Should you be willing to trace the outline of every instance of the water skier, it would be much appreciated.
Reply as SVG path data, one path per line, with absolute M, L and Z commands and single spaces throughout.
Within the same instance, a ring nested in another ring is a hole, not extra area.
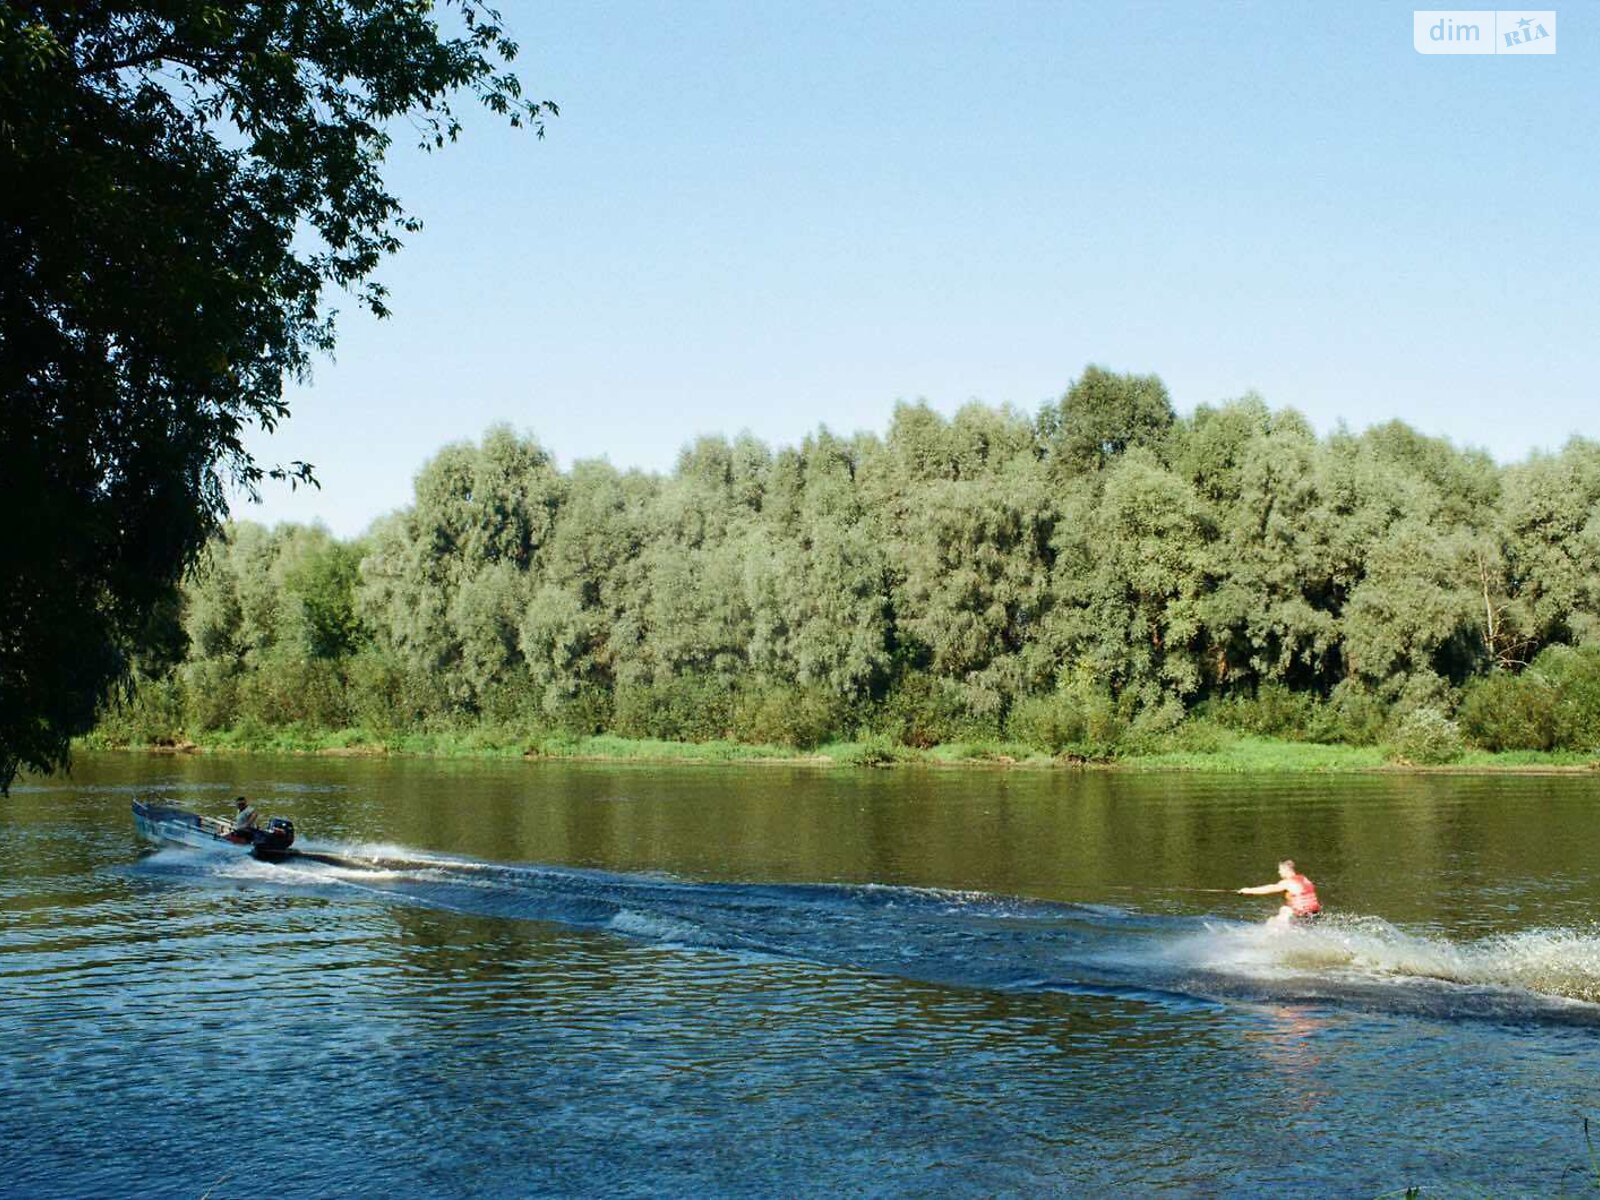
M 1267 923 L 1284 926 L 1313 919 L 1322 911 L 1313 882 L 1298 871 L 1293 860 L 1286 859 L 1278 863 L 1279 880 L 1275 883 L 1237 889 L 1239 895 L 1267 895 L 1280 892 L 1284 893 L 1284 903 Z

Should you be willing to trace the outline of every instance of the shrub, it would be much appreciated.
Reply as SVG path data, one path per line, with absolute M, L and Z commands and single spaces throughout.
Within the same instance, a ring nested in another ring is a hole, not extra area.
M 1230 741 L 1230 733 L 1204 716 L 1195 715 L 1188 718 L 1164 739 L 1166 748 L 1176 752 L 1199 754 L 1214 754 L 1223 750 Z
M 1390 680 L 1385 688 L 1394 696 L 1389 712 L 1390 725 L 1397 723 L 1414 711 L 1421 709 L 1432 709 L 1447 717 L 1453 716 L 1459 702 L 1459 695 L 1446 679 L 1431 671 L 1420 669 L 1417 673 Z
M 350 711 L 344 681 L 335 663 L 327 660 L 272 660 L 239 677 L 237 685 L 238 713 L 268 727 L 296 724 L 315 729 L 338 729 L 349 725 Z
M 1304 740 L 1318 719 L 1320 706 L 1315 696 L 1305 692 L 1296 692 L 1281 684 L 1265 683 L 1259 686 L 1253 695 L 1237 693 L 1207 705 L 1207 715 L 1223 727 L 1262 736 Z
M 1353 680 L 1345 680 L 1335 687 L 1328 700 L 1320 709 L 1317 722 L 1310 731 L 1310 740 L 1321 742 L 1340 742 L 1354 746 L 1369 746 L 1377 744 L 1382 738 L 1389 717 L 1386 707 L 1377 695 Z
M 613 723 L 612 693 L 600 684 L 581 684 L 571 695 L 546 696 L 541 707 L 548 723 L 559 733 L 575 736 L 591 736 L 610 731 Z
M 621 736 L 687 742 L 702 742 L 725 738 L 732 732 L 732 696 L 730 687 L 718 681 L 700 676 L 676 676 L 646 684 L 620 684 L 615 691 L 613 731 Z
M 815 749 L 837 733 L 844 719 L 843 702 L 819 689 L 778 685 L 756 685 L 739 695 L 734 705 L 733 730 L 737 739 L 745 743 L 788 746 L 804 750 Z
M 416 728 L 448 707 L 448 696 L 436 679 L 428 673 L 375 649 L 357 654 L 345 661 L 351 716 L 362 726 L 382 732 Z
M 1436 708 L 1419 707 L 1411 710 L 1396 723 L 1390 739 L 1390 757 L 1400 761 L 1420 765 L 1436 765 L 1455 761 L 1465 748 L 1458 726 Z
M 1007 721 L 1008 734 L 1014 739 L 1056 754 L 1070 752 L 1092 757 L 1104 757 L 1116 751 L 1129 729 L 1115 701 L 1108 693 L 1087 682 L 1074 682 L 1063 689 L 1045 696 L 1026 697 L 1014 705 Z
M 1086 739 L 1086 724 L 1081 706 L 1072 697 L 1059 693 L 1049 695 L 1025 697 L 1014 705 L 1007 721 L 1007 732 L 1012 738 L 1056 755 Z
M 1555 717 L 1555 743 L 1558 748 L 1588 753 L 1600 749 L 1600 646 L 1577 647 L 1549 647 L 1536 658 L 1528 672 L 1541 674 L 1550 681 L 1556 694 Z
M 236 674 L 224 663 L 213 660 L 203 660 L 186 664 L 180 669 L 186 727 L 197 732 L 204 732 L 230 727 L 238 714 Z
M 171 743 L 178 739 L 184 729 L 183 689 L 177 678 L 164 677 L 140 679 L 132 692 L 104 710 L 96 732 L 106 742 L 117 745 L 147 745 Z
M 1325 700 L 1311 692 L 1296 691 L 1277 683 L 1262 683 L 1253 695 L 1238 693 L 1204 703 L 1198 714 L 1226 729 L 1262 736 L 1325 744 L 1340 743 L 1356 746 L 1371 746 L 1382 739 L 1390 713 L 1381 699 L 1355 680 L 1342 681 Z
M 878 731 L 905 745 L 921 748 L 952 742 L 999 740 L 1001 723 L 997 705 L 984 704 L 981 709 L 973 703 L 978 697 L 958 681 L 933 676 L 923 671 L 911 669 L 901 675 L 877 706 L 872 721 Z
M 1600 647 L 1548 646 L 1521 675 L 1498 672 L 1475 682 L 1467 691 L 1459 713 L 1462 728 L 1474 743 L 1488 750 L 1559 749 L 1590 753 L 1600 749 Z
M 1176 698 L 1168 697 L 1156 703 L 1142 707 L 1127 728 L 1125 735 L 1120 739 L 1124 748 L 1139 752 L 1150 752 L 1163 748 L 1162 743 L 1184 723 L 1185 711 L 1181 703 Z
M 1477 746 L 1490 751 L 1515 750 L 1550 750 L 1557 742 L 1557 690 L 1541 672 L 1529 670 L 1519 675 L 1498 671 L 1473 683 L 1467 690 L 1458 713 L 1459 724 L 1466 737 Z
M 908 753 L 893 740 L 882 734 L 873 734 L 864 739 L 839 758 L 840 762 L 850 765 L 865 767 L 877 767 L 890 766 L 905 759 Z
M 477 709 L 482 719 L 492 725 L 524 729 L 544 727 L 546 720 L 538 690 L 531 680 L 525 667 L 520 664 L 505 668 L 504 675 L 478 690 Z
M 255 716 L 247 714 L 240 717 L 229 729 L 226 743 L 242 749 L 266 749 L 270 747 L 271 733 Z

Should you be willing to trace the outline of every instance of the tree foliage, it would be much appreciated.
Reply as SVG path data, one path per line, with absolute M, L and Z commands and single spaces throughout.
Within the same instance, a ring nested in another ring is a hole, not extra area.
M 1157 404 L 1104 404 L 1088 414 L 1097 455 L 1088 462 L 1055 404 L 1036 417 L 972 404 L 948 419 L 923 405 L 901 405 L 885 436 L 817 434 L 775 452 L 751 439 L 700 438 L 660 477 L 584 461 L 561 473 L 537 444 L 503 429 L 442 451 L 418 475 L 414 504 L 350 546 L 317 531 L 233 526 L 186 589 L 188 713 L 197 730 L 239 719 L 325 722 L 336 713 L 381 728 L 480 722 L 694 740 L 729 737 L 802 746 L 850 734 L 916 744 L 1010 736 L 1053 751 L 1094 755 L 1172 735 L 1189 711 L 1245 733 L 1320 741 L 1385 742 L 1411 762 L 1446 760 L 1468 739 L 1487 748 L 1600 748 L 1595 447 L 1583 442 L 1508 468 L 1395 424 L 1319 439 L 1301 415 L 1248 398 L 1179 419 Z M 1069 395 L 1165 397 L 1153 382 L 1098 374 Z M 1502 654 L 1511 630 L 1526 644 L 1524 672 Z M 283 685 L 289 679 L 306 699 L 297 714 Z
M 517 51 L 493 11 L 472 0 L 314 0 L 229 4 L 183 0 L 159 4 L 0 3 L 0 444 L 0 550 L 9 572 L 0 595 L 0 786 L 24 763 L 43 769 L 63 761 L 69 736 L 85 729 L 136 653 L 160 643 L 149 614 L 170 606 L 174 585 L 225 515 L 228 484 L 254 489 L 267 472 L 243 446 L 249 426 L 272 430 L 287 413 L 282 388 L 335 339 L 329 289 L 347 289 L 376 314 L 386 309 L 373 269 L 417 226 L 385 186 L 380 167 L 395 130 L 408 127 L 426 147 L 442 146 L 460 131 L 451 98 L 462 91 L 514 123 L 540 126 L 551 105 L 527 102 L 505 66 Z M 270 473 L 307 481 L 310 468 L 295 462 Z
M 1159 447 L 1174 421 L 1174 412 L 1165 386 L 1157 376 L 1120 375 L 1093 365 L 1070 387 L 1057 406 L 1044 409 L 1040 427 L 1049 444 L 1052 458 L 1069 470 L 1084 471 L 1100 469 L 1134 446 Z

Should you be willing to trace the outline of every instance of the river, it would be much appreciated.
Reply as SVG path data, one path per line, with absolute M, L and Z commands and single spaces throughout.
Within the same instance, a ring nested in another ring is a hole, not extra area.
M 1464 776 L 1225 777 L 1029 771 L 851 770 L 82 754 L 68 778 L 23 780 L 0 804 L 0 1195 L 33 1197 L 1012 1196 L 1374 1196 L 1416 1184 L 1445 1193 L 1546 1195 L 1595 1187 L 1581 1120 L 1600 1111 L 1600 778 Z M 294 822 L 311 857 L 275 863 L 138 842 L 128 812 L 136 796 L 221 814 L 236 791 Z M 1198 890 L 1267 882 L 1286 854 L 1316 880 L 1330 914 L 1310 929 L 1267 930 L 1273 901 Z

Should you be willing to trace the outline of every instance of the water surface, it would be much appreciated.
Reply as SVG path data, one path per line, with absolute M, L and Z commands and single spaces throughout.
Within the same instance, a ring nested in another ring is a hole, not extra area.
M 26 1196 L 952 1195 L 1372 1195 L 1409 1185 L 1542 1195 L 1587 1186 L 1580 1116 L 1600 1113 L 1599 781 L 1587 778 L 1223 778 L 1028 772 L 854 771 L 83 755 L 70 778 L 26 782 L 0 808 L 0 1194 Z M 314 857 L 279 864 L 138 843 L 127 810 L 136 795 L 221 814 L 238 789 L 295 822 Z M 1259 925 L 1272 903 L 1197 890 L 1267 881 L 1285 853 L 1314 876 L 1333 916 L 1316 929 L 1273 934 Z

